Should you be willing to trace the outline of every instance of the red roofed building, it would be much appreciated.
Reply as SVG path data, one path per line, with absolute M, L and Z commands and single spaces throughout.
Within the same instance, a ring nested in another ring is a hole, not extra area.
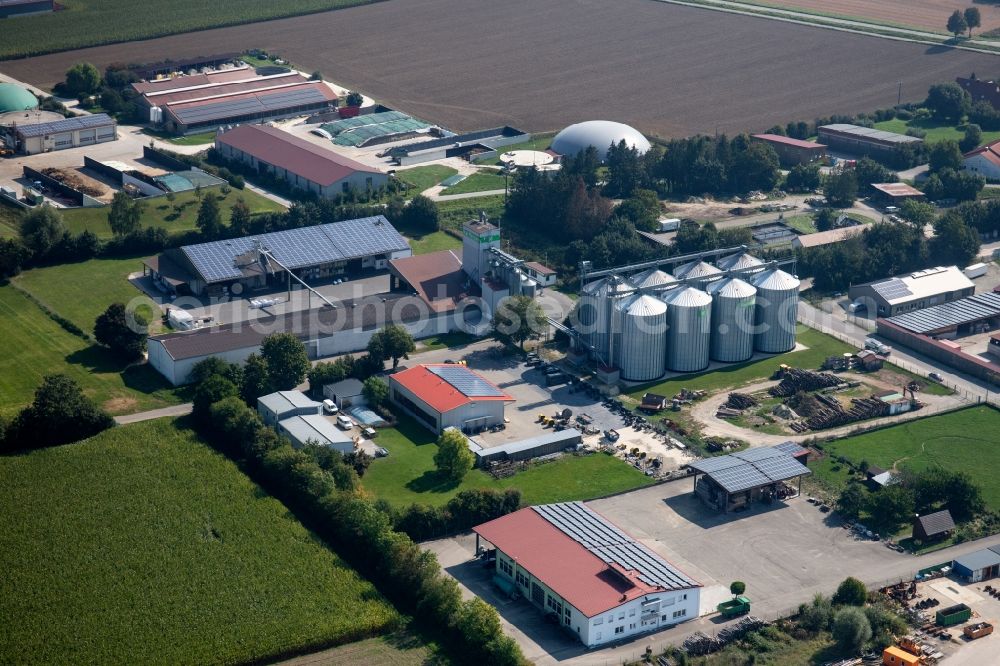
M 983 177 L 988 181 L 1000 181 L 1000 141 L 996 141 L 964 154 L 963 159 L 963 169 Z
M 753 139 L 771 146 L 777 154 L 782 166 L 791 166 L 799 164 L 806 164 L 821 161 L 827 157 L 827 145 L 810 141 L 797 139 L 780 135 L 763 133 L 751 135 Z
M 496 584 L 502 589 L 517 592 L 547 614 L 554 614 L 560 624 L 589 647 L 596 646 L 655 631 L 699 616 L 700 584 L 635 540 L 605 518 L 579 501 L 529 507 L 475 527 L 478 551 L 481 538 L 496 548 Z
M 347 192 L 352 188 L 361 191 L 377 189 L 385 185 L 388 178 L 386 174 L 318 145 L 271 126 L 263 125 L 241 125 L 233 129 L 217 135 L 215 145 L 220 154 L 227 159 L 244 162 L 259 171 L 285 180 L 294 187 L 315 193 L 323 198 L 332 198 Z
M 505 404 L 515 400 L 480 374 L 460 364 L 430 364 L 420 365 L 395 373 L 389 377 L 390 400 L 415 418 L 423 425 L 438 434 L 450 426 L 468 433 L 477 432 L 496 424 L 503 423 Z

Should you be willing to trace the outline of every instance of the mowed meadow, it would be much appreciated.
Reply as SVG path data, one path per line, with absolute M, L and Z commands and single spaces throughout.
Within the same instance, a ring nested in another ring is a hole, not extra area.
M 231 462 L 202 443 L 180 422 L 164 419 L 116 428 L 76 444 L 0 458 L 0 663 L 157 663 L 161 664 L 258 662 L 384 634 L 400 625 L 395 608 L 302 526 L 283 505 L 256 486 Z

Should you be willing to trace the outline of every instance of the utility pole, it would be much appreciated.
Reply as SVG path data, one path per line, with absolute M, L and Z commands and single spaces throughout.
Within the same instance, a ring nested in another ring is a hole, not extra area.
M 898 107 L 901 103 L 901 81 L 898 82 L 897 101 L 897 105 Z

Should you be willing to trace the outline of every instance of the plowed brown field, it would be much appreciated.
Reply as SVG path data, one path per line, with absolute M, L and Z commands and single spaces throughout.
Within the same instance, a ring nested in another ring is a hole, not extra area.
M 101 66 L 114 61 L 148 61 L 257 47 L 272 50 L 310 70 L 319 69 L 330 80 L 362 90 L 392 106 L 456 130 L 511 124 L 532 131 L 553 130 L 584 119 L 605 118 L 629 123 L 649 133 L 664 136 L 765 129 L 776 123 L 892 106 L 900 81 L 904 100 L 922 100 L 929 85 L 971 73 L 987 76 L 1000 68 L 998 57 L 642 0 L 397 0 L 353 9 L 0 63 L 3 72 L 41 85 L 53 85 L 72 63 L 85 59 Z
M 748 0 L 753 4 L 762 4 L 790 9 L 800 9 L 888 24 L 900 25 L 939 32 L 947 32 L 946 25 L 948 17 L 956 9 L 960 11 L 973 5 L 980 10 L 982 27 L 974 30 L 974 34 L 983 31 L 1000 27 L 1000 7 L 984 2 L 975 2 L 971 0 L 772 0 Z

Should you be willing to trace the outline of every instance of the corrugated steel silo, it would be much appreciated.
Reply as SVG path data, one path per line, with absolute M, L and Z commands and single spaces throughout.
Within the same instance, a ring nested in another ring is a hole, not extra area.
M 673 272 L 674 277 L 679 280 L 684 279 L 705 278 L 698 281 L 697 285 L 702 286 L 707 283 L 718 279 L 721 272 L 718 268 L 708 263 L 701 260 L 697 260 L 676 268 Z
M 740 252 L 721 258 L 715 263 L 722 271 L 729 271 L 743 269 L 749 269 L 754 267 L 763 266 L 764 262 L 750 254 L 746 252 Z M 749 276 L 762 272 L 764 268 L 757 270 L 746 270 L 740 274 L 744 280 L 750 279 Z
M 707 293 L 693 287 L 684 286 L 667 293 L 664 299 L 667 305 L 667 315 L 668 326 L 666 366 L 670 370 L 680 372 L 689 372 L 702 370 L 709 365 L 711 309 L 712 299 Z
M 614 360 L 607 358 L 611 330 L 613 325 L 614 302 L 622 298 L 632 291 L 631 287 L 618 276 L 612 275 L 585 286 L 578 304 L 578 311 L 582 338 L 597 349 L 601 358 L 609 362 Z
M 795 347 L 797 314 L 800 280 L 786 272 L 775 267 L 755 276 L 751 283 L 757 288 L 755 323 L 756 331 L 754 345 L 757 351 L 772 353 L 788 352 Z
M 742 279 L 731 277 L 708 284 L 707 291 L 712 297 L 711 338 L 711 359 L 724 362 L 738 362 L 750 359 L 754 351 L 754 333 L 756 289 Z
M 660 377 L 664 372 L 667 341 L 667 305 L 660 299 L 648 294 L 637 294 L 617 302 L 616 309 L 617 322 L 616 329 L 616 363 L 619 367 L 622 378 L 631 381 L 649 381 Z
M 631 276 L 629 279 L 630 284 L 637 288 L 649 289 L 657 292 L 661 291 L 660 287 L 665 289 L 676 282 L 675 278 L 668 273 L 656 268 L 651 268 Z

